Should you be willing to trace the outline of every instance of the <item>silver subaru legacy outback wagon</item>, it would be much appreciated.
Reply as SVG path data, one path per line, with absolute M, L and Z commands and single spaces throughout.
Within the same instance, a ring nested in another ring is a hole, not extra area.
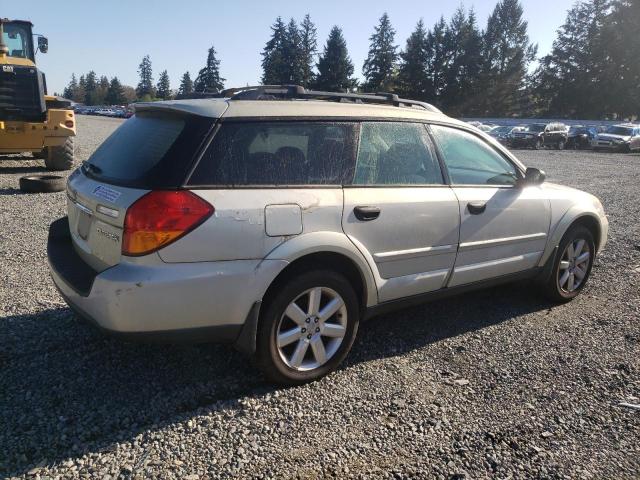
M 293 385 L 316 379 L 337 368 L 351 348 L 361 320 L 390 309 L 521 278 L 533 278 L 553 301 L 565 302 L 576 296 L 586 284 L 595 256 L 604 247 L 609 226 L 600 201 L 588 193 L 544 182 L 544 172 L 526 167 L 495 140 L 463 122 L 449 118 L 430 105 L 385 94 L 366 95 L 316 92 L 293 86 L 259 87 L 227 90 L 218 97 L 137 105 L 135 116 L 123 123 L 67 181 L 68 215 L 51 224 L 47 253 L 53 281 L 68 304 L 83 318 L 111 333 L 155 339 L 229 342 L 253 357 L 272 381 Z

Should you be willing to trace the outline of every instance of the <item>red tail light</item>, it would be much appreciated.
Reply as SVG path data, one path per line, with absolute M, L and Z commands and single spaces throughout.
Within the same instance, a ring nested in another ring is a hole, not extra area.
M 179 191 L 151 191 L 139 199 L 132 205 L 128 209 L 125 216 L 122 249 L 123 255 L 139 256 L 151 253 L 169 244 L 183 236 L 201 224 L 214 213 L 214 207 L 198 196 L 188 191 L 181 190 Z

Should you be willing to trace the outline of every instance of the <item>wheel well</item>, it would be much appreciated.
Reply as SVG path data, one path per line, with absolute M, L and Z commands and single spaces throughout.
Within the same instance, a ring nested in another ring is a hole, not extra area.
M 573 222 L 571 226 L 579 225 L 583 226 L 589 230 L 593 236 L 596 249 L 596 252 L 599 248 L 600 240 L 600 226 L 598 221 L 594 218 L 590 216 L 582 216 L 577 219 Z
M 345 276 L 355 290 L 361 309 L 366 306 L 366 296 L 367 294 L 365 281 L 358 267 L 351 259 L 344 255 L 332 252 L 320 252 L 306 255 L 295 260 L 285 267 L 272 282 L 263 296 L 262 304 L 267 305 L 280 286 L 291 278 L 301 273 L 312 270 L 332 270 Z

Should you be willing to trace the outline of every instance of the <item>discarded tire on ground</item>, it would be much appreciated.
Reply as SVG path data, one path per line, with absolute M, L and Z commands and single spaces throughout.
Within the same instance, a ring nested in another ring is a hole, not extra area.
M 20 190 L 27 193 L 46 193 L 63 191 L 66 186 L 66 178 L 61 176 L 43 174 L 45 175 L 32 175 L 21 177 L 19 181 Z

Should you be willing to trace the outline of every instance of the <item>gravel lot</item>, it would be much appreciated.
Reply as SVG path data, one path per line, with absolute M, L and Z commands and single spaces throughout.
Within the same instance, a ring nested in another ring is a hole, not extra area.
M 369 477 L 392 478 L 640 478 L 640 412 L 619 403 L 640 404 L 640 190 L 640 155 L 597 154 L 589 152 L 522 151 L 517 154 L 526 164 L 546 169 L 550 179 L 592 192 L 602 199 L 611 224 L 609 244 L 597 262 L 585 293 L 568 305 L 552 306 L 531 292 L 526 284 L 492 289 L 380 317 L 364 325 L 344 368 L 321 381 L 298 388 L 276 389 L 265 383 L 244 357 L 225 345 L 169 346 L 130 344 L 103 338 L 77 320 L 58 295 L 47 273 L 45 247 L 48 225 L 65 213 L 65 194 L 22 195 L 17 188 L 19 176 L 42 171 L 41 162 L 0 158 L 0 476 L 17 477 L 176 478 L 245 477 L 266 478 Z M 115 119 L 79 117 L 79 159 L 85 159 L 120 122 Z

